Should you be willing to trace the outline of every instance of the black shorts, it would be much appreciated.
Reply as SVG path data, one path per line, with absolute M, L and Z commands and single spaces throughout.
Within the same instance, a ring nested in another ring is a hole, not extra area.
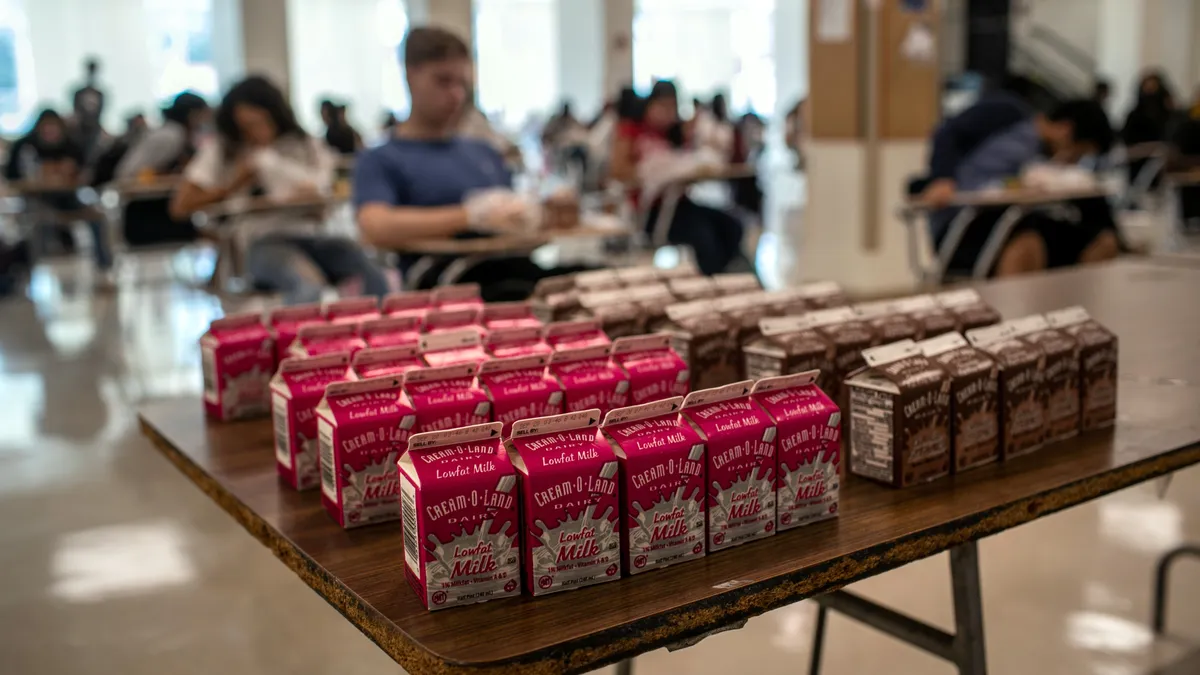
M 1103 232 L 1111 232 L 1119 237 L 1111 207 L 1103 198 L 1073 201 L 1069 206 L 1077 217 L 1064 218 L 1041 211 L 1026 213 L 1010 232 L 1009 240 L 1024 232 L 1032 231 L 1039 235 L 1046 246 L 1048 267 L 1053 268 L 1077 265 L 1084 250 Z M 988 209 L 980 212 L 968 227 L 950 262 L 948 272 L 957 275 L 970 275 L 993 229 L 1002 216 L 1004 209 Z M 940 247 L 942 237 L 934 243 Z

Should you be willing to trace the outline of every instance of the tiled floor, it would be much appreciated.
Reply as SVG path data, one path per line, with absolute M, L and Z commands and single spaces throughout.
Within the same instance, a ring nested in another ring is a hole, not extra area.
M 399 672 L 394 664 L 170 466 L 138 434 L 134 412 L 139 400 L 196 393 L 201 382 L 195 340 L 220 307 L 213 298 L 167 280 L 165 270 L 150 260 L 114 294 L 92 295 L 86 269 L 70 264 L 42 269 L 33 282 L 33 299 L 0 300 L 0 517 L 0 672 L 28 675 L 99 673 L 343 674 Z M 1143 485 L 985 540 L 981 546 L 990 673 L 1005 675 L 1089 673 L 1103 675 L 1200 672 L 1192 647 L 1200 638 L 1200 564 L 1178 567 L 1170 623 L 1181 635 L 1156 641 L 1147 629 L 1152 567 L 1158 554 L 1183 541 L 1200 541 L 1200 468 L 1178 474 L 1161 500 L 1158 484 Z M 687 650 L 646 654 L 635 665 L 635 673 L 802 673 L 809 657 L 812 607 L 805 602 L 752 619 L 743 629 L 714 636 Z M 829 625 L 825 673 L 951 673 L 948 665 L 835 615 Z M 858 584 L 855 590 L 949 629 L 952 622 L 947 558 L 941 555 Z

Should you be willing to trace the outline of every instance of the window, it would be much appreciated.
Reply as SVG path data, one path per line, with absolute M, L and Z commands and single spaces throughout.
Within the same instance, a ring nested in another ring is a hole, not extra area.
M 401 120 L 407 117 L 410 105 L 410 97 L 404 80 L 401 47 L 409 26 L 407 14 L 402 0 L 378 0 L 376 11 L 378 19 L 378 35 L 384 58 L 384 62 L 381 72 L 381 97 L 384 108 L 391 111 Z
M 558 103 L 561 95 L 559 91 L 558 24 L 556 0 L 475 0 L 474 5 L 474 32 L 476 55 L 476 101 L 496 128 L 511 132 L 519 130 L 532 117 L 545 117 Z
M 213 15 L 212 0 L 143 0 L 149 34 L 150 59 L 161 66 L 154 88 L 155 97 L 164 102 L 184 91 L 190 90 L 212 99 L 219 94 L 218 78 L 212 55 L 212 35 Z
M 0 133 L 9 134 L 24 133 L 32 123 L 38 96 L 35 85 L 28 21 L 18 0 L 0 0 Z

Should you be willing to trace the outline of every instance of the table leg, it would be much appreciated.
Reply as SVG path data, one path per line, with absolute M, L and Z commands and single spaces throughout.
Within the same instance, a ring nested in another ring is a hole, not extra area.
M 617 663 L 617 675 L 632 675 L 633 671 L 633 659 L 627 659 Z
M 815 626 L 810 663 L 809 675 L 819 675 L 823 653 L 824 639 L 828 611 L 827 607 L 823 604 L 818 603 L 818 607 Z
M 975 542 L 969 542 L 951 549 L 951 571 L 955 612 L 956 634 L 951 634 L 892 609 L 878 604 L 847 591 L 836 591 L 815 599 L 822 605 L 816 626 L 813 656 L 809 675 L 818 675 L 822 656 L 825 625 L 825 610 L 831 609 L 892 636 L 897 639 L 955 664 L 961 675 L 986 675 L 982 606 L 977 546 Z

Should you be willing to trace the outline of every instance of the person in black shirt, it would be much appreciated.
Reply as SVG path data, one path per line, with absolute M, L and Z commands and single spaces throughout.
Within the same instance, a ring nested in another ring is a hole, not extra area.
M 95 158 L 104 132 L 101 121 L 105 102 L 105 94 L 98 86 L 99 60 L 92 58 L 85 61 L 85 80 L 83 86 L 74 92 L 72 102 L 71 131 L 84 154 L 82 165 L 90 166 Z
M 36 182 L 43 188 L 48 184 L 62 187 L 61 191 L 40 189 L 35 201 L 66 220 L 85 220 L 93 234 L 95 259 L 100 270 L 108 270 L 112 264 L 112 254 L 102 218 L 94 209 L 83 204 L 78 197 L 80 170 L 84 162 L 85 153 L 78 143 L 68 136 L 66 123 L 56 111 L 46 109 L 39 114 L 30 133 L 12 144 L 5 170 L 5 178 L 11 182 L 23 181 Z M 51 231 L 47 226 L 38 225 L 42 232 Z

